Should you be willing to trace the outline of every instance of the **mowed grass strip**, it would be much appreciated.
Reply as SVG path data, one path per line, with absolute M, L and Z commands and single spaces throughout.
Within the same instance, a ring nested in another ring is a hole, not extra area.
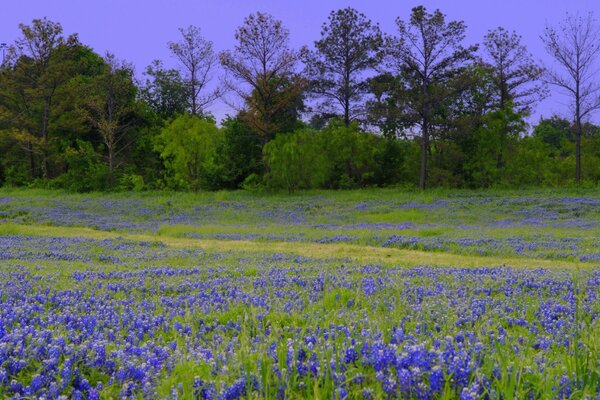
M 567 268 L 592 267 L 594 263 L 577 261 L 547 260 L 528 258 L 457 255 L 443 252 L 434 252 L 369 246 L 353 244 L 335 243 L 325 244 L 301 242 L 261 242 L 238 240 L 199 239 L 175 237 L 160 235 L 118 233 L 79 227 L 60 227 L 40 225 L 25 225 L 9 223 L 0 225 L 0 235 L 46 236 L 57 237 L 76 237 L 100 240 L 105 239 L 117 239 L 121 238 L 136 241 L 159 242 L 174 248 L 197 248 L 217 252 L 278 253 L 296 254 L 308 257 L 325 258 L 346 258 L 363 263 L 380 263 L 386 265 L 400 265 L 411 266 L 418 265 L 472 267 L 497 266 L 524 267 L 548 267 Z

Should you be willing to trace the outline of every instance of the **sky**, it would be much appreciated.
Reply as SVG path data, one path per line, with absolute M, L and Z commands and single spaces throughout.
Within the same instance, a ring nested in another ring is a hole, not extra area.
M 219 51 L 233 48 L 235 44 L 234 32 L 246 16 L 257 11 L 266 12 L 281 20 L 289 30 L 291 45 L 297 48 L 303 45 L 312 45 L 320 36 L 320 30 L 330 11 L 350 6 L 364 13 L 373 21 L 379 23 L 383 31 L 391 34 L 395 33 L 395 18 L 407 19 L 413 6 L 423 5 L 430 11 L 438 8 L 451 20 L 463 20 L 468 28 L 465 44 L 480 43 L 488 30 L 500 26 L 517 32 L 535 59 L 552 66 L 551 60 L 546 54 L 540 38 L 546 24 L 553 25 L 563 19 L 567 12 L 585 14 L 591 11 L 600 19 L 600 0 L 357 0 L 351 1 L 329 0 L 64 0 L 1 0 L 0 5 L 0 43 L 11 43 L 20 36 L 19 23 L 29 24 L 33 19 L 45 17 L 62 25 L 65 35 L 77 33 L 82 43 L 91 47 L 99 54 L 110 52 L 134 65 L 139 78 L 143 77 L 142 73 L 152 60 L 161 59 L 167 67 L 176 67 L 176 61 L 168 51 L 167 42 L 179 40 L 178 28 L 195 25 L 201 28 L 203 36 L 213 42 L 215 50 Z M 567 117 L 569 113 L 567 98 L 552 88 L 551 96 L 538 105 L 529 122 L 536 123 L 541 116 L 548 117 L 555 114 Z M 236 112 L 222 102 L 216 102 L 210 109 L 218 119 Z

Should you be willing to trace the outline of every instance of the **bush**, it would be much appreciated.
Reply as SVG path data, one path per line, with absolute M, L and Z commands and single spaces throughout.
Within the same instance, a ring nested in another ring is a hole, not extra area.
M 293 133 L 279 134 L 276 138 L 265 145 L 263 152 L 269 171 L 266 177 L 266 181 L 269 187 L 277 189 L 284 189 L 290 192 L 300 189 L 307 189 L 321 187 L 329 175 L 330 165 L 321 148 L 319 135 L 312 131 L 298 131 Z
M 220 166 L 217 161 L 217 151 L 223 141 L 223 135 L 214 122 L 190 115 L 185 114 L 178 117 L 163 129 L 156 139 L 155 150 L 159 152 L 165 166 L 167 175 L 166 180 L 169 187 L 173 189 L 191 189 L 195 191 L 202 189 L 213 189 L 215 179 L 220 173 Z
M 50 182 L 50 186 L 64 189 L 69 191 L 80 192 L 101 191 L 107 189 L 108 167 L 102 161 L 99 155 L 94 149 L 91 143 L 80 140 L 76 140 L 76 147 L 68 147 L 65 151 L 64 155 L 67 166 L 67 171 Z
M 385 140 L 372 134 L 359 131 L 357 124 L 346 128 L 339 120 L 335 119 L 318 135 L 321 137 L 322 149 L 331 166 L 325 183 L 326 187 L 338 189 L 347 189 L 366 186 L 374 184 L 379 170 L 378 158 Z

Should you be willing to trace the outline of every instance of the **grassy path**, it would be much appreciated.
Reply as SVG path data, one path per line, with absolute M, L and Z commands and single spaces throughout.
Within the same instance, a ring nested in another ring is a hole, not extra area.
M 259 252 L 296 254 L 309 257 L 328 258 L 346 258 L 365 263 L 380 263 L 388 265 L 400 265 L 467 266 L 471 267 L 486 266 L 539 267 L 565 267 L 574 268 L 591 266 L 594 264 L 584 262 L 511 257 L 494 257 L 462 255 L 440 252 L 430 252 L 413 250 L 377 247 L 342 243 L 324 244 L 300 242 L 268 242 L 181 238 L 163 235 L 133 234 L 110 232 L 78 227 L 37 226 L 14 224 L 0 224 L 0 235 L 48 236 L 57 237 L 77 237 L 93 239 L 110 239 L 123 238 L 136 241 L 160 242 L 168 246 L 176 248 L 200 248 L 208 251 L 223 252 Z

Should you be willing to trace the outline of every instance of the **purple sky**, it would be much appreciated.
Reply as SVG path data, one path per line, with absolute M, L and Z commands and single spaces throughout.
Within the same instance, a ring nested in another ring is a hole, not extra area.
M 600 19 L 600 0 L 594 0 L 414 0 L 362 1 L 316 0 L 291 1 L 287 0 L 53 0 L 18 0 L 5 2 L 0 7 L 0 42 L 12 43 L 19 35 L 18 23 L 30 23 L 32 19 L 45 17 L 62 24 L 65 34 L 78 33 L 81 41 L 101 54 L 109 51 L 134 64 L 139 77 L 152 60 L 161 58 L 168 67 L 176 65 L 165 46 L 168 41 L 180 39 L 178 29 L 192 24 L 200 27 L 204 36 L 213 42 L 217 51 L 232 48 L 234 44 L 233 33 L 247 15 L 256 11 L 267 12 L 282 20 L 290 31 L 292 46 L 310 45 L 319 38 L 321 25 L 331 10 L 351 6 L 366 14 L 372 20 L 379 23 L 386 33 L 395 33 L 395 17 L 407 18 L 413 6 L 424 4 L 431 12 L 437 7 L 451 19 L 464 20 L 468 27 L 467 43 L 479 43 L 487 30 L 498 26 L 517 31 L 536 60 L 549 61 L 539 38 L 546 23 L 554 24 L 562 19 L 567 11 L 582 14 L 592 11 Z M 552 96 L 538 106 L 531 122 L 536 122 L 540 115 L 549 116 L 553 113 L 568 114 L 567 100 L 552 89 Z M 212 112 L 219 118 L 234 111 L 218 101 L 212 107 Z

